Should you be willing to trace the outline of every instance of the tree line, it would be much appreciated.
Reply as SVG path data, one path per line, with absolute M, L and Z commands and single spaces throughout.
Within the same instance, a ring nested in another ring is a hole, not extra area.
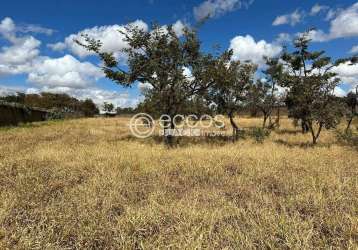
M 0 97 L 0 100 L 11 103 L 17 103 L 22 104 L 28 107 L 39 108 L 45 109 L 50 111 L 60 117 L 69 113 L 82 116 L 91 117 L 100 113 L 95 103 L 91 99 L 79 100 L 66 94 L 62 94 L 54 93 L 43 92 L 39 94 L 27 94 L 19 92 L 18 93 Z
M 310 133 L 312 137 L 312 143 L 316 144 L 323 128 L 328 129 L 336 127 L 344 115 L 348 118 L 347 132 L 357 111 L 357 93 L 352 92 L 345 98 L 339 98 L 334 95 L 335 89 L 341 82 L 337 74 L 333 72 L 334 67 L 344 63 L 352 65 L 358 62 L 357 57 L 334 60 L 323 51 L 313 51 L 309 49 L 310 42 L 309 31 L 301 34 L 293 42 L 292 50 L 285 49 L 277 58 L 265 58 L 266 64 L 265 70 L 259 73 L 260 77 L 255 77 L 258 71 L 258 66 L 249 61 L 233 60 L 233 50 L 228 50 L 223 52 L 217 51 L 210 53 L 203 52 L 195 29 L 185 28 L 183 37 L 178 37 L 171 26 L 164 28 L 154 24 L 151 31 L 145 31 L 133 26 L 128 26 L 123 34 L 129 46 L 122 51 L 128 55 L 128 69 L 124 68 L 113 54 L 101 50 L 102 45 L 101 41 L 92 39 L 90 34 L 83 35 L 85 42 L 75 41 L 80 45 L 97 54 L 103 63 L 102 69 L 107 78 L 123 86 L 129 87 L 138 82 L 145 83 L 148 87 L 144 90 L 145 101 L 139 105 L 140 109 L 145 110 L 153 114 L 165 114 L 172 118 L 177 114 L 214 112 L 218 114 L 224 114 L 229 118 L 233 131 L 233 135 L 236 139 L 239 128 L 234 118 L 240 109 L 251 107 L 260 110 L 263 114 L 263 127 L 271 129 L 279 126 L 279 108 L 283 105 L 287 107 L 289 116 L 297 123 L 301 124 L 303 133 Z M 166 143 L 172 144 L 173 139 L 169 134 L 166 138 Z M 166 126 L 173 129 L 175 125 L 172 119 Z M 275 109 L 277 113 L 273 120 Z

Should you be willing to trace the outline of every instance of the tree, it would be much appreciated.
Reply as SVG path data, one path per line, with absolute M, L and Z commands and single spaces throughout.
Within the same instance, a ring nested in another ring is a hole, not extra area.
M 266 84 L 270 87 L 269 91 L 265 93 L 265 100 L 264 104 L 266 105 L 265 109 L 266 115 L 269 120 L 269 128 L 279 127 L 280 118 L 280 114 L 281 100 L 279 95 L 277 92 L 277 87 L 282 85 L 283 77 L 283 66 L 281 62 L 280 63 L 280 58 L 271 58 L 265 57 L 267 68 L 264 72 L 265 76 Z M 272 114 L 276 106 L 277 110 L 277 116 L 275 122 L 272 122 Z M 265 128 L 265 122 L 264 125 Z
M 128 70 L 121 66 L 113 53 L 108 53 L 101 50 L 102 43 L 91 38 L 89 33 L 84 36 L 85 42 L 76 42 L 99 56 L 103 63 L 103 70 L 107 78 L 108 78 L 120 85 L 128 87 L 139 81 L 150 85 L 144 97 L 150 101 L 160 113 L 168 115 L 171 118 L 166 122 L 164 130 L 169 129 L 175 129 L 175 124 L 173 118 L 179 113 L 182 106 L 191 96 L 198 94 L 208 88 L 213 82 L 207 73 L 213 61 L 212 55 L 203 54 L 200 50 L 200 43 L 194 30 L 185 29 L 182 37 L 178 37 L 171 26 L 164 28 L 154 24 L 151 31 L 145 31 L 135 26 L 127 26 L 125 32 L 122 32 L 128 45 L 128 47 L 122 51 L 128 56 Z M 167 134 L 165 142 L 170 145 L 174 144 L 172 134 Z
M 255 84 L 251 85 L 248 94 L 248 100 L 247 100 L 250 107 L 254 107 L 262 112 L 263 116 L 263 122 L 262 127 L 264 128 L 266 127 L 266 123 L 272 111 L 272 97 L 271 92 L 272 88 L 271 85 L 264 81 L 260 80 L 258 80 Z
M 282 57 L 285 69 L 284 80 L 285 87 L 289 87 L 288 98 L 288 105 L 289 115 L 297 120 L 299 119 L 307 125 L 312 137 L 312 143 L 316 144 L 322 130 L 322 128 L 330 129 L 336 127 L 339 122 L 342 115 L 342 107 L 340 103 L 334 95 L 334 91 L 340 81 L 336 73 L 332 72 L 332 69 L 342 63 L 349 62 L 354 63 L 357 59 L 339 59 L 332 63 L 331 58 L 326 56 L 324 51 L 314 51 L 312 52 L 308 50 L 310 40 L 307 32 L 297 37 L 293 44 L 296 50 L 291 53 L 285 52 Z
M 87 99 L 81 102 L 81 106 L 80 108 L 82 112 L 83 112 L 86 117 L 93 117 L 95 115 L 99 114 L 99 111 L 97 107 L 94 102 L 90 99 Z
M 104 102 L 103 107 L 103 111 L 107 113 L 111 113 L 114 109 L 114 105 L 111 103 Z
M 349 130 L 354 117 L 358 115 L 357 109 L 358 105 L 358 85 L 356 88 L 356 93 L 350 92 L 349 92 L 345 98 L 345 101 L 348 111 L 346 115 L 347 117 L 347 126 L 345 130 L 345 133 L 348 133 Z
M 253 82 L 253 77 L 257 67 L 253 64 L 248 62 L 242 63 L 239 61 L 231 61 L 232 51 L 227 51 L 217 58 L 214 71 L 212 72 L 215 83 L 209 90 L 209 97 L 213 103 L 215 103 L 219 113 L 228 115 L 233 131 L 233 139 L 237 141 L 239 129 L 234 119 L 237 112 L 244 105 L 249 89 Z

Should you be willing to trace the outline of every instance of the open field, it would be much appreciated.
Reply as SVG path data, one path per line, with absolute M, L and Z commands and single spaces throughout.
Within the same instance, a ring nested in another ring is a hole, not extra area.
M 214 249 L 244 249 L 261 248 L 308 249 L 327 248 L 358 249 L 358 149 L 337 142 L 334 132 L 324 131 L 317 147 L 304 147 L 305 143 L 311 140 L 309 135 L 302 135 L 287 118 L 282 120 L 282 127 L 261 144 L 249 138 L 233 143 L 187 143 L 175 149 L 169 149 L 151 139 L 142 140 L 131 138 L 127 126 L 128 118 L 97 118 L 43 123 L 38 123 L 31 126 L 0 130 L 0 249 L 65 249 L 86 248 L 95 249 L 114 248 L 137 249 L 168 248 L 193 249 L 205 248 Z M 240 127 L 261 126 L 261 119 L 238 119 Z

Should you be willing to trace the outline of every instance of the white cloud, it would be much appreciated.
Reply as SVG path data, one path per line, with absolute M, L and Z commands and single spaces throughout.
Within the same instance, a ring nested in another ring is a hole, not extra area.
M 347 62 L 345 63 L 333 68 L 332 71 L 336 73 L 337 73 L 343 83 L 351 84 L 351 85 L 355 86 L 358 82 L 358 65 L 351 65 L 349 64 L 351 63 Z
M 326 33 L 321 30 L 314 30 L 310 32 L 311 39 L 316 42 L 321 42 L 328 41 L 339 38 L 355 37 L 358 36 L 358 3 L 357 3 L 345 9 L 331 10 L 328 13 L 326 19 L 331 19 L 329 32 Z
M 349 37 L 358 36 L 358 3 L 355 3 L 355 4 L 346 9 L 339 12 L 335 18 L 331 21 L 330 34 L 331 35 L 329 35 L 331 39 L 336 38 Z
M 58 43 L 51 44 L 47 44 L 47 47 L 51 48 L 54 51 L 62 51 L 66 49 L 66 44 L 62 42 L 58 42 Z
M 32 70 L 28 76 L 28 81 L 40 85 L 62 87 L 81 88 L 88 87 L 89 84 L 94 82 L 97 79 L 103 76 L 103 74 L 99 68 L 88 62 L 81 62 L 77 60 L 77 59 L 70 55 L 66 55 L 63 57 L 54 59 L 52 58 L 45 58 L 35 64 Z
M 279 43 L 279 44 L 287 42 L 291 42 L 293 39 L 291 35 L 287 33 L 280 33 L 275 40 L 275 42 Z
M 128 43 L 124 41 L 125 37 L 120 31 L 125 32 L 128 25 L 136 26 L 141 29 L 148 30 L 148 25 L 140 20 L 136 21 L 126 25 L 95 26 L 95 27 L 82 30 L 76 34 L 72 34 L 65 38 L 65 41 L 60 43 L 50 44 L 48 46 L 53 49 L 59 51 L 67 49 L 73 53 L 73 54 L 83 58 L 90 55 L 92 55 L 95 53 L 89 51 L 76 43 L 75 40 L 79 40 L 81 42 L 85 42 L 81 34 L 88 34 L 91 38 L 102 41 L 102 51 L 107 52 L 113 52 L 117 58 L 126 58 L 120 51 L 128 47 Z M 180 24 L 177 24 L 177 29 Z
M 350 51 L 350 53 L 354 54 L 357 53 L 358 53 L 358 45 L 355 46 L 354 45 Z
M 202 2 L 199 6 L 195 6 L 193 10 L 195 19 L 199 21 L 208 18 L 218 17 L 223 15 L 228 12 L 231 12 L 237 9 L 244 7 L 248 8 L 247 7 L 253 3 L 253 0 L 248 1 L 238 0 L 209 0 Z
M 324 5 L 321 5 L 317 3 L 311 8 L 310 15 L 313 16 L 314 16 L 320 13 L 321 12 L 329 10 L 329 7 Z
M 1 47 L 0 52 L 0 76 L 3 75 L 19 74 L 28 72 L 30 69 L 33 61 L 38 57 L 40 53 L 39 49 L 41 42 L 33 37 L 31 36 L 24 36 L 20 37 L 16 35 L 17 28 L 15 24 L 12 19 L 7 17 L 2 20 L 0 24 L 0 35 L 8 41 L 9 45 Z
M 325 34 L 322 30 L 313 30 L 309 31 L 309 35 L 308 33 L 310 39 L 315 42 L 322 42 L 330 40 L 330 39 L 329 35 Z M 298 33 L 301 34 L 303 33 Z
M 265 56 L 270 57 L 274 57 L 278 55 L 282 51 L 282 47 L 278 45 L 268 43 L 264 40 L 256 42 L 252 36 L 248 35 L 244 36 L 237 36 L 232 39 L 230 43 L 230 47 L 233 51 L 233 59 L 236 60 L 242 60 L 240 61 L 250 60 L 254 63 L 260 65 L 258 66 L 263 67 L 265 62 L 263 58 Z
M 289 24 L 292 26 L 294 26 L 302 21 L 304 15 L 305 14 L 297 9 L 293 12 L 294 13 L 279 16 L 275 18 L 272 25 L 276 26 L 280 25 Z
M 175 22 L 172 27 L 174 32 L 175 32 L 178 37 L 180 37 L 184 35 L 184 30 L 186 26 L 186 25 L 179 20 Z
M 341 97 L 347 96 L 345 95 L 347 94 L 341 87 L 337 86 L 336 88 L 335 86 L 334 93 L 332 93 L 336 96 Z
M 40 33 L 48 35 L 52 35 L 55 31 L 52 29 L 46 28 L 38 25 L 30 24 L 15 25 L 14 21 L 9 17 L 6 17 L 1 21 L 0 26 L 0 34 L 1 34 L 8 39 L 12 36 L 14 36 L 16 32 L 23 33 Z

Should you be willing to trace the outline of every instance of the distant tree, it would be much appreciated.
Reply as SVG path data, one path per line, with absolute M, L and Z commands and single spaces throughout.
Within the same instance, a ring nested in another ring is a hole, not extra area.
M 117 107 L 116 109 L 116 113 L 119 115 L 123 115 L 134 114 L 136 112 L 135 109 L 131 108 L 133 107 L 120 108 L 122 107 Z
M 282 100 L 278 92 L 278 87 L 282 85 L 283 77 L 283 66 L 281 62 L 280 63 L 280 58 L 271 58 L 265 57 L 267 69 L 262 72 L 265 74 L 266 85 L 270 86 L 270 90 L 265 93 L 265 102 L 262 104 L 265 104 L 265 109 L 266 115 L 269 119 L 269 128 L 279 127 L 280 117 L 280 109 Z M 272 116 L 275 108 L 277 108 L 277 114 L 275 122 L 272 121 Z M 265 127 L 265 122 L 264 125 Z
M 233 139 L 237 141 L 239 128 L 235 121 L 235 115 L 238 111 L 241 108 L 245 105 L 248 92 L 253 82 L 253 77 L 257 67 L 253 64 L 248 62 L 242 63 L 239 61 L 231 61 L 232 51 L 227 51 L 217 58 L 215 66 L 215 70 L 211 71 L 215 83 L 209 90 L 208 96 L 216 106 L 219 113 L 228 115 L 233 131 Z
M 0 96 L 0 100 L 11 103 L 16 103 L 25 104 L 25 96 L 26 96 L 25 94 L 21 92 L 18 92 L 15 94 L 4 96 Z
M 285 52 L 281 58 L 284 63 L 285 70 L 284 83 L 289 90 L 288 95 L 288 105 L 289 115 L 295 119 L 300 119 L 308 128 L 312 136 L 312 143 L 316 144 L 322 130 L 322 128 L 330 129 L 336 127 L 340 121 L 342 114 L 342 105 L 334 95 L 334 91 L 340 81 L 336 73 L 332 72 L 333 67 L 349 61 L 353 64 L 357 59 L 340 59 L 332 62 L 330 57 L 325 56 L 325 51 L 316 51 L 312 52 L 308 50 L 310 40 L 307 32 L 297 37 L 294 43 L 296 50 L 291 53 Z
M 347 126 L 345 130 L 345 131 L 347 134 L 349 130 L 354 117 L 358 116 L 358 110 L 357 112 L 358 104 L 358 85 L 356 88 L 356 93 L 350 92 L 349 92 L 345 98 L 345 102 L 347 107 L 347 115 L 346 113 L 347 121 Z
M 110 113 L 114 111 L 114 105 L 111 103 L 104 102 L 103 107 L 103 111 L 107 113 Z
M 271 114 L 272 110 L 272 97 L 271 93 L 272 89 L 271 85 L 264 81 L 260 80 L 258 80 L 255 84 L 251 85 L 249 90 L 248 95 L 247 101 L 250 107 L 253 107 L 257 109 L 262 112 L 263 116 L 263 122 L 262 127 L 265 128 L 268 119 Z
M 145 31 L 134 26 L 128 26 L 124 32 L 125 40 L 129 46 L 121 52 L 128 54 L 128 70 L 121 65 L 113 54 L 102 51 L 102 43 L 90 37 L 91 33 L 84 36 L 85 42 L 76 42 L 99 56 L 103 63 L 103 70 L 106 77 L 123 86 L 131 86 L 138 81 L 149 84 L 150 87 L 144 96 L 150 103 L 154 105 L 159 113 L 168 115 L 171 119 L 164 124 L 167 129 L 175 129 L 174 116 L 179 113 L 182 106 L 191 96 L 198 94 L 209 87 L 214 82 L 207 77 L 211 76 L 207 72 L 212 61 L 212 56 L 203 54 L 200 50 L 200 43 L 194 30 L 185 29 L 182 37 L 178 37 L 171 26 L 164 28 L 154 24 L 150 31 Z M 173 145 L 173 137 L 168 133 L 165 140 L 168 145 Z M 190 72 L 190 76 L 185 72 Z
M 92 117 L 98 114 L 99 114 L 99 110 L 94 102 L 90 99 L 85 99 L 87 100 L 82 101 L 80 105 L 80 109 L 84 114 L 87 117 Z

